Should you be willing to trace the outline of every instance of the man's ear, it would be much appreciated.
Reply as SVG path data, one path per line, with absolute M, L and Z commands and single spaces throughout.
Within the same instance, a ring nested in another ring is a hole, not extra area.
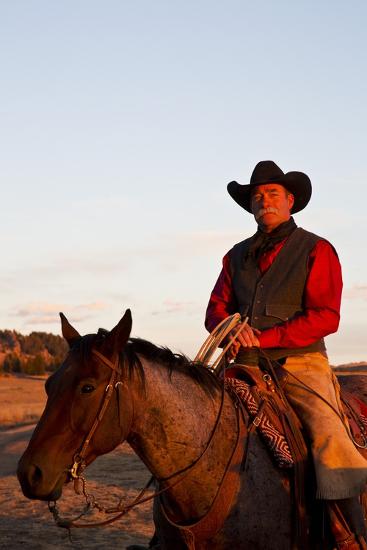
M 295 199 L 294 200 L 294 195 L 292 193 L 288 193 L 287 196 L 289 209 L 290 211 L 291 212 L 294 205 Z

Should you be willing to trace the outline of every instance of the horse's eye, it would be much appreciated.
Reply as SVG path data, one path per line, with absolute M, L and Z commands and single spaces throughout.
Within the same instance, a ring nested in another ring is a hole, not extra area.
M 84 384 L 81 389 L 81 393 L 90 393 L 94 391 L 95 389 L 95 387 L 93 385 L 89 384 Z

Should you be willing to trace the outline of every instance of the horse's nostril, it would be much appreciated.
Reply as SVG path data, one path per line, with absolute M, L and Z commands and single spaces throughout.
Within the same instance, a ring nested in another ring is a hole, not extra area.
M 31 483 L 33 486 L 36 485 L 42 481 L 42 470 L 36 465 L 32 465 L 30 473 L 30 479 Z

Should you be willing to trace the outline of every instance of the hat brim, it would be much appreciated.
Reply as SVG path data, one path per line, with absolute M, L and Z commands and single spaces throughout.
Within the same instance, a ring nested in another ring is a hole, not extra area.
M 281 177 L 277 178 L 273 178 L 269 181 L 263 181 L 245 185 L 240 184 L 235 181 L 230 182 L 227 187 L 228 192 L 233 199 L 243 208 L 250 213 L 252 213 L 251 206 L 251 196 L 252 192 L 257 186 L 267 184 L 274 183 L 284 186 L 294 197 L 294 204 L 292 208 L 292 214 L 296 213 L 302 210 L 307 206 L 312 194 L 312 187 L 310 179 L 304 172 L 293 171 L 285 174 Z

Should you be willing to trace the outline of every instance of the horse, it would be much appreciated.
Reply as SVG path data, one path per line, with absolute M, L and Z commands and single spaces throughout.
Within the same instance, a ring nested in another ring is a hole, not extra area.
M 248 435 L 249 418 L 230 392 L 225 391 L 219 377 L 204 366 L 192 363 L 185 356 L 138 338 L 130 338 L 132 322 L 131 314 L 129 309 L 111 332 L 100 329 L 97 334 L 81 336 L 61 313 L 62 332 L 69 345 L 69 353 L 61 366 L 46 381 L 47 403 L 26 450 L 19 461 L 17 473 L 24 495 L 33 500 L 56 501 L 61 497 L 64 484 L 79 477 L 78 473 L 99 456 L 109 452 L 126 440 L 154 476 L 159 489 L 154 501 L 153 516 L 162 549 L 230 550 L 235 549 L 265 550 L 270 548 L 288 550 L 292 547 L 293 508 L 291 490 L 291 472 L 277 468 L 256 431 Z M 305 541 L 305 548 L 317 548 L 314 540 Z

